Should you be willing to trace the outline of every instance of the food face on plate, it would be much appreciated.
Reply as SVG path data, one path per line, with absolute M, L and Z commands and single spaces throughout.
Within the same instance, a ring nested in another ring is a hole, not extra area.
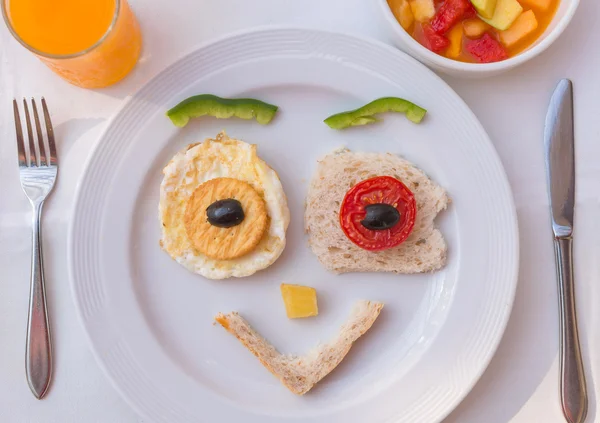
M 215 138 L 188 147 L 175 155 L 163 171 L 164 176 L 160 189 L 159 214 L 162 227 L 161 246 L 171 257 L 191 271 L 212 279 L 248 276 L 271 265 L 281 254 L 285 246 L 285 237 L 290 218 L 285 195 L 277 173 L 256 155 L 256 146 L 232 139 L 223 132 Z M 450 202 L 446 192 L 410 162 L 392 154 L 356 153 L 344 148 L 320 160 L 306 199 L 305 226 L 311 248 L 325 267 L 337 273 L 360 271 L 414 273 L 439 270 L 446 263 L 446 244 L 439 230 L 434 227 L 434 218 Z M 333 370 L 343 360 L 355 341 L 371 328 L 383 308 L 384 302 L 361 300 L 334 338 L 303 355 L 281 353 L 236 312 L 218 314 L 214 319 L 234 336 L 293 393 L 303 395 Z M 182 126 L 191 118 L 208 114 L 218 117 L 265 118 L 259 112 L 269 111 L 267 124 L 277 110 L 276 106 L 250 99 L 225 99 L 209 95 L 199 95 L 183 101 L 167 113 L 175 125 Z M 376 123 L 376 114 L 390 111 L 404 113 L 413 123 L 421 123 L 427 111 L 406 99 L 384 96 L 362 107 L 330 116 L 324 122 L 334 130 Z M 282 283 L 281 290 L 288 318 L 303 318 L 318 315 L 317 294 L 313 287 Z
M 163 171 L 164 176 L 160 189 L 159 216 L 162 226 L 161 247 L 177 262 L 193 272 L 212 279 L 248 276 L 271 265 L 281 254 L 285 246 L 287 228 L 290 220 L 286 197 L 277 173 L 258 157 L 255 146 L 228 137 L 224 132 L 217 137 L 189 147 L 175 155 Z
M 390 8 L 401 26 L 416 40 L 430 50 L 447 58 L 470 63 L 490 63 L 508 59 L 527 49 L 542 35 L 550 23 L 558 7 L 559 0 L 387 0 Z

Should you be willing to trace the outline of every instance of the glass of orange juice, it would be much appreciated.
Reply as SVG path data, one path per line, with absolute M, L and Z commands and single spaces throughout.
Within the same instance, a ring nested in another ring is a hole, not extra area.
M 142 40 L 139 25 L 126 0 L 1 0 L 4 19 L 13 36 L 51 69 L 70 83 L 86 88 L 99 88 L 108 86 L 117 82 L 123 78 L 133 69 L 140 55 Z

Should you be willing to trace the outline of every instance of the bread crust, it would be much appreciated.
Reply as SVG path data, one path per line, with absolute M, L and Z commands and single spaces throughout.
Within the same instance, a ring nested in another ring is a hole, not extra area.
M 382 310 L 384 304 L 380 302 L 361 300 L 356 305 L 351 315 L 335 337 L 328 343 L 319 346 L 304 356 L 284 355 L 279 352 L 266 340 L 259 333 L 255 331 L 247 321 L 236 312 L 226 314 L 220 313 L 214 318 L 220 325 L 233 335 L 274 375 L 294 394 L 303 395 L 309 391 L 321 380 L 335 369 L 348 353 L 355 341 L 370 329 Z

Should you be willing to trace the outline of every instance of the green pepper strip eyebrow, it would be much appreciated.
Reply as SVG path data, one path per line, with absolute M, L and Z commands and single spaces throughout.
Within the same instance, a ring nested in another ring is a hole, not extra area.
M 425 117 L 427 110 L 405 99 L 394 97 L 384 97 L 373 101 L 357 109 L 332 115 L 323 121 L 332 129 L 344 129 L 353 126 L 366 125 L 379 121 L 373 115 L 380 113 L 393 112 L 405 113 L 408 119 L 415 123 L 420 123 Z
M 248 120 L 255 118 L 257 122 L 264 125 L 269 123 L 274 117 L 278 109 L 275 105 L 269 104 L 259 100 L 246 98 L 240 98 L 228 99 L 209 94 L 202 94 L 187 98 L 166 112 L 166 114 L 175 126 L 179 127 L 183 127 L 188 123 L 191 118 L 207 115 L 222 119 L 234 116 L 239 118 Z

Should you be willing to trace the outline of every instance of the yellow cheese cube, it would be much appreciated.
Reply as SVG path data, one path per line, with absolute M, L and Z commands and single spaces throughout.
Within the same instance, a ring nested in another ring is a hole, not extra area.
M 500 40 L 504 46 L 511 47 L 529 35 L 537 29 L 538 23 L 533 11 L 530 10 L 520 15 L 510 28 L 499 33 Z
M 448 57 L 453 58 L 458 58 L 462 51 L 463 27 L 459 22 L 449 31 L 448 37 L 450 44 L 446 52 Z
M 318 315 L 318 311 L 316 290 L 312 287 L 288 284 L 281 284 L 280 288 L 286 309 L 287 317 L 291 319 L 294 318 L 303 318 Z

